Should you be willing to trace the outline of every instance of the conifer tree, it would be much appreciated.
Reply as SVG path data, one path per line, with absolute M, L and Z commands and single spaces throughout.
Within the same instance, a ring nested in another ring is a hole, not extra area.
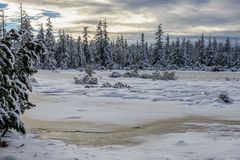
M 18 48 L 14 48 L 12 43 L 17 41 L 21 41 L 22 36 L 26 33 L 21 30 L 19 32 L 15 30 L 11 30 L 6 36 L 5 38 L 0 40 L 0 140 L 8 131 L 12 129 L 17 131 L 23 134 L 26 132 L 24 126 L 21 116 L 25 111 L 27 109 L 34 107 L 34 105 L 29 101 L 28 94 L 28 90 L 32 91 L 31 85 L 29 81 L 30 76 L 36 73 L 36 69 L 33 64 L 37 60 L 37 56 L 43 52 L 43 48 L 41 44 L 37 41 L 33 41 L 28 38 L 28 41 Z
M 1 10 L 0 13 L 0 38 L 4 38 L 6 35 L 6 31 L 7 33 L 6 29 L 6 25 L 5 14 L 4 10 Z
M 165 55 L 164 53 L 165 57 L 165 64 L 168 65 L 169 65 L 171 52 L 170 43 L 170 38 L 168 34 L 167 33 L 166 39 L 166 43 L 164 47 Z
M 77 46 L 77 51 L 78 63 L 78 67 L 80 67 L 84 66 L 86 62 L 85 63 L 85 59 L 82 49 L 82 43 L 81 36 L 79 36 L 77 42 L 77 44 L 76 48 Z
M 112 65 L 112 56 L 110 46 L 110 41 L 107 29 L 108 27 L 106 19 L 105 18 L 102 25 L 103 29 L 103 45 L 104 53 L 102 59 L 103 59 L 102 61 L 102 65 L 105 67 L 109 67 L 109 65 Z
M 89 38 L 89 34 L 88 27 L 84 27 L 83 36 L 83 54 L 85 58 L 86 64 L 87 65 L 88 63 L 88 65 L 92 64 L 92 59 L 91 54 L 89 48 L 89 44 L 88 40 Z
M 43 24 L 40 24 L 39 32 L 36 37 L 36 38 L 40 43 L 44 44 L 45 40 L 44 29 L 43 28 Z M 39 68 L 43 69 L 45 58 L 45 54 L 44 56 L 43 54 L 39 56 L 39 60 L 37 62 L 36 66 Z
M 155 37 L 156 41 L 153 55 L 152 64 L 155 66 L 159 66 L 157 67 L 161 66 L 161 60 L 163 57 L 163 33 L 162 24 L 159 24 L 158 29 L 157 27 L 157 32 L 155 33 Z
M 171 60 L 172 58 L 172 64 L 176 66 L 174 67 L 183 67 L 184 65 L 184 57 L 181 50 L 181 47 L 179 38 L 178 37 L 175 45 L 173 54 Z
M 141 34 L 140 50 L 140 63 L 143 63 L 141 64 L 147 63 L 146 49 L 145 44 L 145 40 L 144 33 Z
M 46 30 L 46 34 L 44 43 L 46 48 L 45 59 L 44 65 L 44 69 L 53 70 L 55 69 L 56 65 L 56 61 L 54 56 L 55 52 L 55 38 L 53 34 L 53 27 L 50 17 L 47 19 L 47 23 L 46 25 L 47 29 Z

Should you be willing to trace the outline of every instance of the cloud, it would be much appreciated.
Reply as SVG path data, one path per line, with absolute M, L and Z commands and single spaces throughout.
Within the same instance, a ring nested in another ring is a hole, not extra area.
M 53 11 L 45 10 L 43 10 L 42 15 L 45 16 L 52 18 L 56 18 L 61 17 L 61 14 L 57 12 Z
M 153 39 L 154 33 L 159 23 L 162 23 L 164 28 L 165 32 L 173 36 L 183 36 L 199 35 L 203 32 L 207 34 L 220 35 L 239 36 L 240 20 L 240 0 L 179 0 L 93 0 L 89 1 L 83 0 L 36 0 L 21 0 L 25 9 L 31 17 L 36 17 L 31 20 L 34 27 L 38 27 L 40 23 L 45 23 L 48 16 L 52 18 L 53 25 L 56 33 L 61 28 L 75 36 L 81 35 L 84 26 L 89 26 L 89 30 L 93 33 L 99 20 L 106 18 L 108 22 L 109 30 L 113 37 L 123 33 L 131 39 L 139 39 L 140 32 L 145 32 L 148 40 Z M 6 13 L 9 21 L 12 16 L 12 23 L 19 15 L 18 1 L 14 0 L 2 0 L 0 4 L 7 4 Z
M 7 8 L 8 4 L 4 3 L 1 3 L 0 1 L 0 9 L 2 9 Z

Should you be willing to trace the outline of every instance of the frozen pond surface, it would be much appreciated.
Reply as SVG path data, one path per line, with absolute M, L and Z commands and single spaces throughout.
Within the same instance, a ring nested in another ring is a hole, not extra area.
M 99 78 L 99 85 L 95 88 L 87 88 L 83 85 L 75 85 L 72 78 L 81 72 L 73 71 L 64 71 L 58 72 L 44 71 L 40 71 L 35 77 L 38 82 L 34 84 L 34 93 L 31 94 L 31 99 L 38 107 L 26 112 L 24 119 L 30 131 L 35 133 L 45 140 L 32 139 L 34 135 L 30 134 L 24 139 L 20 137 L 16 137 L 16 142 L 12 142 L 10 147 L 0 151 L 0 158 L 13 155 L 19 159 L 91 159 L 118 160 L 173 159 L 197 159 L 202 160 L 213 159 L 219 160 L 223 159 L 236 160 L 240 158 L 240 73 L 218 73 L 196 72 L 177 72 L 179 79 L 176 81 L 156 81 L 134 78 L 122 78 L 112 79 L 107 76 L 112 72 L 97 72 L 95 76 Z M 99 87 L 106 82 L 114 83 L 122 82 L 132 86 L 128 89 L 112 89 Z M 231 104 L 225 104 L 218 98 L 221 93 L 227 93 L 235 102 Z M 65 143 L 55 140 L 49 139 L 62 139 Z M 18 147 L 24 142 L 26 144 L 22 147 Z

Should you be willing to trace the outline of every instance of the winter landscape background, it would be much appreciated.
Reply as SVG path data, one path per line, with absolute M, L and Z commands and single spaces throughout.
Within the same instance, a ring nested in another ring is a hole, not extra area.
M 2 0 L 0 4 L 1 13 L 0 32 L 0 160 L 51 159 L 65 159 L 120 160 L 151 159 L 176 160 L 180 159 L 213 160 L 240 160 L 240 121 L 239 117 L 240 91 L 239 85 L 240 77 L 240 46 L 238 42 L 239 36 L 239 11 L 240 3 L 234 0 L 226 1 L 222 0 L 186 1 L 146 1 L 142 0 L 136 1 L 96 0 L 88 2 L 82 0 L 62 1 L 41 0 L 37 1 L 27 0 L 20 2 L 9 0 Z

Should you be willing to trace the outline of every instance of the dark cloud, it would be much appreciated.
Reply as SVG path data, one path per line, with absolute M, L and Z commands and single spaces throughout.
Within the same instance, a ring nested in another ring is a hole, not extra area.
M 118 3 L 123 5 L 127 8 L 132 9 L 139 9 L 149 7 L 155 7 L 153 8 L 160 7 L 166 7 L 172 5 L 190 4 L 191 5 L 200 5 L 209 3 L 209 0 L 122 0 L 119 2 L 118 0 L 114 0 L 115 3 Z
M 240 26 L 240 0 L 109 0 L 109 3 L 103 3 L 92 0 L 91 1 L 83 0 L 26 0 L 21 0 L 25 6 L 28 4 L 42 7 L 42 14 L 37 16 L 49 16 L 53 18 L 59 17 L 63 21 L 68 20 L 68 18 L 63 16 L 65 11 L 75 14 L 76 19 L 71 19 L 71 25 L 61 26 L 55 26 L 56 29 L 62 27 L 67 31 L 73 33 L 80 33 L 83 26 L 89 26 L 94 31 L 99 19 L 107 18 L 109 27 L 113 26 L 115 30 L 116 26 L 120 28 L 136 28 L 129 31 L 125 31 L 127 39 L 138 39 L 140 32 L 145 32 L 147 38 L 151 39 L 154 35 L 154 32 L 158 24 L 162 22 L 166 34 L 167 33 L 178 35 L 197 35 L 204 31 L 209 35 L 210 31 L 212 35 L 221 36 L 229 35 L 230 36 L 240 36 L 239 28 Z M 16 3 L 16 0 L 9 0 L 7 1 Z M 113 35 L 117 35 L 119 33 L 112 33 Z M 205 28 L 201 30 L 197 28 Z M 0 3 L 0 9 L 2 3 Z M 79 19 L 77 15 L 79 15 Z

